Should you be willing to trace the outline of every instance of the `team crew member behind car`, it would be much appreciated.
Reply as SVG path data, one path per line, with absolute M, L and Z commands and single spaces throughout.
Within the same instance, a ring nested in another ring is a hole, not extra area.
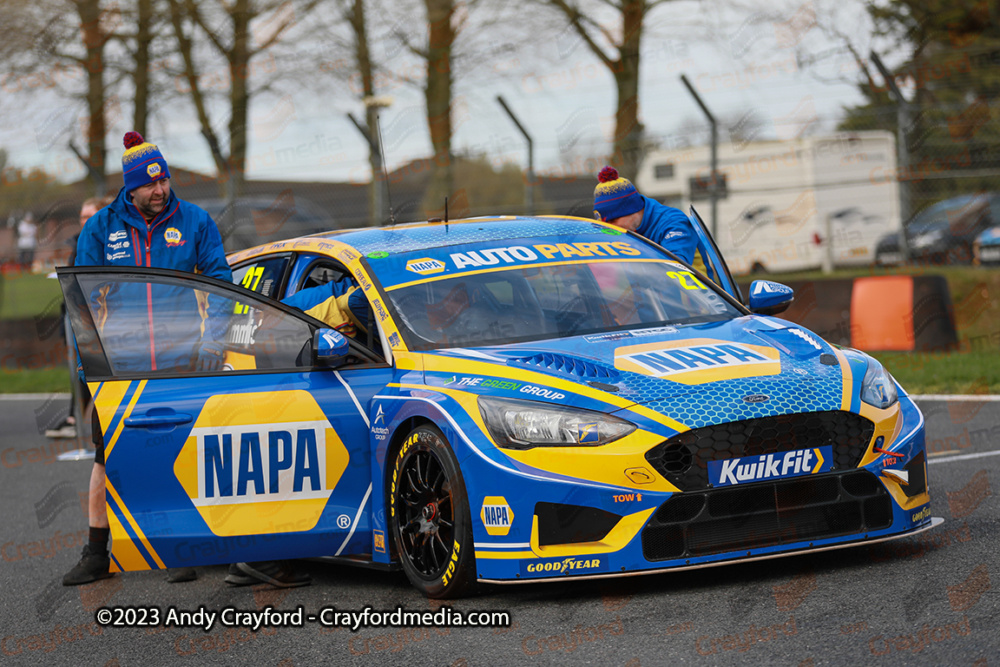
M 84 225 L 77 245 L 76 266 L 108 266 L 149 267 L 195 272 L 229 282 L 232 278 L 217 225 L 205 211 L 179 199 L 171 192 L 169 167 L 156 145 L 145 141 L 139 133 L 129 131 L 124 138 L 125 152 L 122 159 L 124 186 L 110 205 L 102 209 Z M 63 579 L 64 585 L 79 585 L 108 577 L 110 562 L 107 549 L 110 533 L 105 504 L 105 467 L 103 436 L 95 409 L 93 427 L 94 443 L 97 449 L 90 482 L 89 511 L 90 537 L 79 562 Z M 119 283 L 97 295 L 95 305 L 105 331 L 115 325 L 116 316 L 123 322 L 152 321 L 158 312 L 169 311 L 168 318 L 184 322 L 183 311 L 198 311 L 200 305 L 193 299 L 172 299 L 169 286 L 159 290 L 140 284 Z M 127 358 L 116 360 L 116 368 L 136 371 L 191 367 L 193 350 L 198 350 L 196 369 L 209 370 L 222 366 L 222 347 L 214 342 L 199 345 L 200 331 L 190 332 L 190 340 L 156 340 L 153 325 L 133 336 L 136 345 Z M 195 578 L 192 569 L 171 571 L 171 582 Z M 136 308 L 149 317 L 134 318 Z
M 673 253 L 688 264 L 693 262 L 698 241 L 688 217 L 681 210 L 666 206 L 650 198 L 640 194 L 629 180 L 620 176 L 613 167 L 605 166 L 598 175 L 599 184 L 595 187 L 594 198 L 595 218 L 629 231 L 633 231 Z
M 70 379 L 71 396 L 69 413 L 62 422 L 53 428 L 45 430 L 45 436 L 52 438 L 72 438 L 77 436 L 77 415 L 75 414 L 79 398 L 84 414 L 91 400 L 87 386 L 79 380 L 79 376 L 74 373 Z M 79 218 L 81 230 L 87 221 L 101 209 L 113 202 L 113 196 L 91 197 L 84 201 L 81 207 Z M 70 241 L 72 249 L 66 266 L 75 266 L 77 244 L 80 234 L 76 234 Z M 65 322 L 65 340 L 72 345 L 73 337 L 71 327 L 65 317 L 66 308 L 63 303 L 62 310 Z
M 301 310 L 347 337 L 355 338 L 358 333 L 366 334 L 368 305 L 363 293 L 358 287 L 352 285 L 349 277 L 339 281 L 331 281 L 323 285 L 301 290 L 281 302 Z M 292 561 L 243 562 L 230 564 L 225 582 L 234 586 L 250 585 L 262 581 L 281 588 L 289 588 L 310 585 L 311 579 L 310 574 L 298 571 Z

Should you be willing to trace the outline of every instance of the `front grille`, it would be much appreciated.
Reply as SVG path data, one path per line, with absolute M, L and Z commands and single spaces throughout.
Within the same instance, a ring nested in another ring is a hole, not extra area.
M 646 460 L 663 476 L 682 491 L 693 491 L 709 488 L 707 461 L 720 460 L 826 446 L 832 446 L 834 454 L 833 470 L 856 468 L 868 447 L 874 432 L 874 423 L 859 415 L 844 411 L 825 411 L 773 416 L 707 426 L 682 432 L 646 452 Z
M 889 494 L 873 474 L 864 469 L 771 482 L 760 483 L 676 495 L 661 505 L 642 531 L 643 554 L 650 561 L 695 557 L 732 551 L 740 551 L 867 532 L 889 527 L 892 522 L 892 504 Z

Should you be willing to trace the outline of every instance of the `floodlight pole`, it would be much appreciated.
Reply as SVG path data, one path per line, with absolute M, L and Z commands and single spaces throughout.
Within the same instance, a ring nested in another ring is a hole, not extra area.
M 525 188 L 525 197 L 526 213 L 532 216 L 535 212 L 534 181 L 534 174 L 533 141 L 529 134 L 509 107 L 501 95 L 497 95 L 496 100 L 501 106 L 511 119 L 515 125 L 525 138 L 527 143 L 528 154 L 527 158 L 528 162 L 526 178 L 527 182 Z
M 717 121 L 686 76 L 682 74 L 680 78 L 683 83 L 709 121 L 711 129 L 711 178 L 709 190 L 711 205 L 711 231 L 713 238 L 717 238 L 718 200 L 718 134 Z
M 870 58 L 883 77 L 887 87 L 897 103 L 897 182 L 899 190 L 901 226 L 899 236 L 899 247 L 903 263 L 909 262 L 909 249 L 905 229 L 911 215 L 910 194 L 910 184 L 904 179 L 908 178 L 910 158 L 906 137 L 907 131 L 911 123 L 910 104 L 903 95 L 896 84 L 894 78 L 882 62 L 877 53 L 871 51 Z

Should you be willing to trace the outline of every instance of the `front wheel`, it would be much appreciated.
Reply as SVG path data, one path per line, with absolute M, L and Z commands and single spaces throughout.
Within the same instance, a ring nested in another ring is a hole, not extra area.
M 473 593 L 476 581 L 476 571 L 471 519 L 465 486 L 456 458 L 440 430 L 432 425 L 424 425 L 415 429 L 406 439 L 395 457 L 390 486 L 390 512 L 392 533 L 403 568 L 412 584 L 429 598 L 455 598 Z

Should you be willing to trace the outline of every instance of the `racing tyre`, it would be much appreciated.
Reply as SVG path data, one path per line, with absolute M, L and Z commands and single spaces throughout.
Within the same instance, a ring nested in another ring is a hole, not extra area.
M 470 594 L 475 590 L 476 570 L 470 512 L 465 485 L 455 456 L 441 431 L 433 425 L 424 425 L 415 429 L 406 439 L 395 456 L 390 485 L 390 519 L 392 535 L 403 567 L 411 583 L 426 596 L 432 598 L 455 598 Z

